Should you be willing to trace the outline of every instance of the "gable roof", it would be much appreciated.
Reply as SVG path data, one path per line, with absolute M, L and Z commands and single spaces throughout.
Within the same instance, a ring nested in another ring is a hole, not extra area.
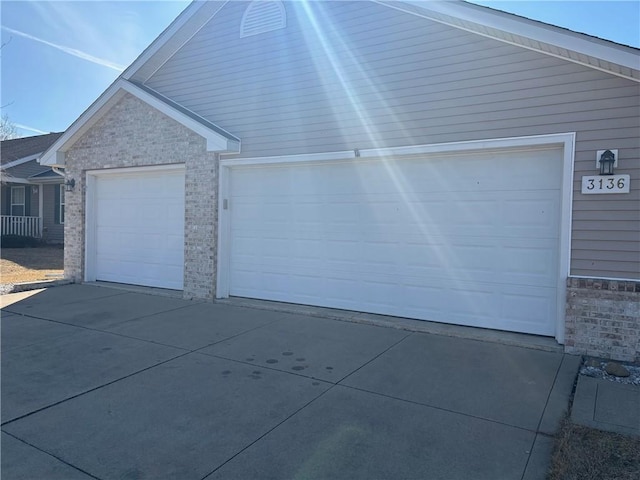
M 39 161 L 41 165 L 65 166 L 65 152 L 90 128 L 124 96 L 128 93 L 166 115 L 204 138 L 207 143 L 207 151 L 231 153 L 240 151 L 240 140 L 221 128 L 148 87 L 136 84 L 122 78 L 118 78 L 67 130 L 42 156 Z
M 537 51 L 638 81 L 640 81 L 640 50 L 635 48 L 491 8 L 472 4 L 462 0 L 370 0 L 372 2 L 501 41 Z M 122 73 L 120 77 L 143 83 L 208 22 L 228 1 L 194 0 L 166 30 Z
M 130 94 L 205 138 L 208 151 L 230 153 L 239 151 L 240 145 L 240 140 L 212 123 L 147 87 L 119 78 L 96 100 L 42 156 L 39 161 L 43 165 L 65 166 L 65 152 L 90 128 L 126 94 Z
M 6 140 L 0 141 L 0 150 L 1 164 L 3 169 L 18 165 L 18 164 L 27 162 L 35 158 L 50 147 L 62 134 L 61 132 Z
M 53 183 L 61 183 L 65 180 L 61 175 L 53 171 L 52 167 L 40 165 L 35 157 L 33 159 L 6 168 L 2 168 L 0 175 L 2 182 L 8 182 L 30 184 Z
M 461 0 L 404 1 L 370 0 L 375 3 L 504 42 L 577 63 L 618 76 L 640 82 L 640 50 L 605 40 L 486 7 L 477 6 Z M 192 37 L 211 20 L 228 1 L 194 0 L 169 26 L 69 128 L 41 158 L 41 164 L 63 166 L 65 151 L 127 92 L 156 108 L 206 138 L 208 150 L 223 153 L 238 153 L 241 140 L 143 84 Z

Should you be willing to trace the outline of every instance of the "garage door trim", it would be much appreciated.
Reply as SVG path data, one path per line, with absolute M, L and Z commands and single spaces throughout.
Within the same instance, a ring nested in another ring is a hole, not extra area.
M 85 179 L 86 185 L 85 232 L 84 281 L 89 282 L 96 281 L 97 272 L 96 259 L 96 246 L 97 244 L 95 236 L 96 226 L 96 218 L 98 206 L 96 198 L 97 184 L 98 178 L 103 178 L 114 177 L 131 174 L 140 174 L 156 172 L 185 172 L 185 164 L 169 164 L 167 165 L 160 165 L 137 167 L 105 169 L 99 170 L 87 170 Z
M 571 227 L 572 184 L 575 142 L 575 133 L 556 134 L 483 140 L 377 149 L 372 149 L 272 157 L 264 157 L 241 159 L 221 159 L 219 181 L 219 211 L 217 283 L 216 298 L 228 298 L 230 289 L 230 238 L 231 234 L 230 213 L 227 207 L 230 196 L 230 176 L 233 168 L 266 165 L 309 163 L 326 163 L 338 161 L 371 161 L 390 157 L 431 156 L 435 154 L 455 154 L 486 153 L 492 151 L 534 150 L 562 146 L 563 157 L 561 189 L 559 256 L 558 266 L 556 327 L 555 338 L 560 343 L 564 342 L 566 279 L 569 273 Z

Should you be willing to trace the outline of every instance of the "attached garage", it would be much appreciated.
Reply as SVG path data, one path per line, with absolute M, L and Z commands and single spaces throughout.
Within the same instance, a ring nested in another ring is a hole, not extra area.
M 72 188 L 65 195 L 65 277 L 77 282 L 100 280 L 178 289 L 186 299 L 213 300 L 232 296 L 318 306 L 554 337 L 568 352 L 637 361 L 640 332 L 637 319 L 639 257 L 638 49 L 464 2 L 343 2 L 287 2 L 256 15 L 253 2 L 194 2 L 58 139 L 39 161 L 61 169 Z M 615 160 L 610 183 L 599 177 L 601 159 Z M 259 28 L 246 32 L 247 11 Z M 600 189 L 584 190 L 585 181 L 599 182 Z
M 89 211 L 94 214 L 87 217 L 87 246 L 86 250 L 88 279 L 181 290 L 183 286 L 184 262 L 185 175 L 183 167 L 161 168 L 150 167 L 88 173 Z
M 280 163 L 233 167 L 228 170 L 228 295 L 289 302 L 553 336 L 556 332 L 559 287 L 560 225 L 562 205 L 563 149 L 546 148 L 424 155 L 342 161 Z

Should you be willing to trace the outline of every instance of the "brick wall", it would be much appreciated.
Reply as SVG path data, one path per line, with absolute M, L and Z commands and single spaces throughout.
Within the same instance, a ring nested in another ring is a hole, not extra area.
M 618 360 L 640 362 L 640 282 L 574 278 L 569 278 L 567 282 L 567 297 L 565 335 L 565 349 L 566 353 L 581 354 Z
M 78 281 L 84 281 L 85 212 L 83 207 L 86 201 L 86 171 L 95 169 L 174 164 L 185 164 L 185 247 L 184 294 L 186 298 L 212 299 L 215 291 L 215 241 L 217 234 L 216 218 L 217 212 L 217 155 L 206 151 L 205 139 L 131 95 L 127 94 L 76 142 L 66 155 L 66 174 L 76 180 L 74 192 L 67 192 L 65 198 L 65 277 Z

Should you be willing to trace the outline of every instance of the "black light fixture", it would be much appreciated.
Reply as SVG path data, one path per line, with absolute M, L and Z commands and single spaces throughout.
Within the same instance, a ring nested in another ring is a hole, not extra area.
M 600 171 L 600 175 L 614 175 L 615 154 L 610 150 L 605 150 L 602 154 L 599 160 Z
M 71 178 L 65 182 L 65 191 L 67 192 L 72 192 L 75 186 L 75 179 Z

